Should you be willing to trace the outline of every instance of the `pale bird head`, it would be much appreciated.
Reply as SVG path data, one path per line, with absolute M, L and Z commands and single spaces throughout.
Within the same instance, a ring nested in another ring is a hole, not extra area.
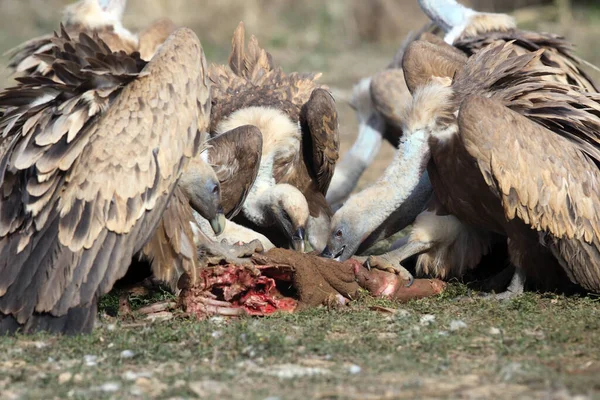
M 199 157 L 192 159 L 183 173 L 179 181 L 179 185 L 187 196 L 192 207 L 196 211 L 204 218 L 208 220 L 216 235 L 222 233 L 225 227 L 226 220 L 221 203 L 221 198 L 220 183 L 214 171 L 211 166 Z
M 385 196 L 385 193 L 377 193 L 384 189 L 375 185 L 351 196 L 337 212 L 332 216 L 330 233 L 327 245 L 320 256 L 335 259 L 339 261 L 345 261 L 355 254 L 361 244 L 380 224 L 368 214 L 374 198 L 383 198 L 377 196 Z
M 296 187 L 286 184 L 277 184 L 271 191 L 272 201 L 269 209 L 271 216 L 279 227 L 285 234 L 294 249 L 298 251 L 304 251 L 305 234 L 309 216 L 309 211 L 308 204 L 305 197 Z

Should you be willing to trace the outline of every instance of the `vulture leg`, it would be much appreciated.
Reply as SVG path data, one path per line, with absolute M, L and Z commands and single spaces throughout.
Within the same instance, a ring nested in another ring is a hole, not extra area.
M 498 293 L 488 297 L 486 297 L 490 299 L 505 300 L 514 298 L 524 293 L 524 287 L 526 279 L 526 275 L 525 271 L 521 268 L 516 267 L 514 274 L 508 287 L 505 292 Z
M 412 283 L 413 279 L 412 275 L 400 264 L 405 260 L 415 255 L 420 254 L 429 250 L 435 245 L 431 242 L 423 242 L 414 240 L 408 242 L 400 248 L 378 256 L 369 256 L 364 264 L 368 267 L 371 267 L 398 274 L 405 278 L 410 280 L 409 286 Z

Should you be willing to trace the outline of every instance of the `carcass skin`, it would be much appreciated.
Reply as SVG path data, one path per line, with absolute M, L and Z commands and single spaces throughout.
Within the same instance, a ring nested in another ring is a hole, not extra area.
M 275 248 L 265 253 L 252 255 L 251 260 L 260 274 L 255 274 L 244 265 L 223 264 L 201 269 L 194 286 L 183 276 L 178 285 L 182 290 L 178 304 L 189 314 L 201 319 L 214 315 L 233 316 L 251 315 L 256 316 L 271 314 L 278 311 L 291 312 L 304 308 L 321 306 L 336 307 L 344 306 L 359 296 L 360 289 L 365 289 L 374 296 L 401 301 L 437 295 L 445 289 L 445 283 L 435 279 L 418 279 L 407 288 L 409 281 L 396 274 L 374 269 L 368 270 L 360 261 L 353 259 L 343 262 L 336 261 L 319 257 L 315 254 L 305 254 L 286 249 Z

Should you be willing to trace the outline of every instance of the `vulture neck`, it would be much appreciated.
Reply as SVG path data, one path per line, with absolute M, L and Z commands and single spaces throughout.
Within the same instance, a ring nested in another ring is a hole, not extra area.
M 80 1 L 66 7 L 63 16 L 63 20 L 67 26 L 72 25 L 80 25 L 91 30 L 99 30 L 105 28 L 112 28 L 115 33 L 124 39 L 137 43 L 137 36 L 133 34 L 122 25 L 122 19 L 126 3 L 126 0 L 102 0 L 102 5 L 106 4 L 105 9 L 99 4 L 99 0 L 80 0 Z
M 258 226 L 268 226 L 275 222 L 271 212 L 271 205 L 273 201 L 273 190 L 276 185 L 273 175 L 273 168 L 274 162 L 273 157 L 266 157 L 262 159 L 256 179 L 244 203 L 242 209 L 246 217 Z
M 367 233 L 369 234 L 386 221 L 396 210 L 402 206 L 418 187 L 423 186 L 422 177 L 430 157 L 427 135 L 424 131 L 416 131 L 400 143 L 396 156 L 380 180 L 371 187 L 358 194 L 367 202 L 372 204 L 360 208 L 373 213 L 369 219 L 371 226 Z
M 458 3 L 454 0 L 419 0 L 419 4 L 426 15 L 441 28 L 447 33 L 453 30 L 458 30 L 462 31 L 469 24 L 470 20 L 476 13 L 476 12 Z M 447 42 L 449 41 L 445 38 Z

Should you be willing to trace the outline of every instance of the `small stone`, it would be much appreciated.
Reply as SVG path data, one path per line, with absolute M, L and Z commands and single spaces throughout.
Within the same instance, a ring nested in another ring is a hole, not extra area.
M 350 366 L 349 369 L 350 374 L 359 374 L 362 370 L 363 369 L 359 366 L 355 364 L 354 364 Z
M 128 381 L 134 381 L 139 378 L 138 374 L 132 371 L 126 371 L 126 372 L 122 374 L 122 379 Z
M 83 375 L 79 373 L 78 373 L 74 375 L 73 380 L 75 382 L 79 383 L 83 381 Z
M 110 349 L 114 347 L 114 342 L 113 344 L 112 342 L 108 344 L 107 347 L 108 348 Z
M 117 382 L 107 382 L 100 386 L 100 390 L 104 392 L 108 392 L 112 393 L 116 392 L 120 389 L 121 385 Z
M 63 384 L 69 382 L 73 377 L 71 373 L 69 372 L 64 372 L 60 374 L 59 373 L 58 380 L 59 384 Z
M 432 324 L 435 320 L 436 319 L 435 315 L 429 314 L 424 314 L 420 319 L 420 324 L 424 326 Z
M 493 335 L 499 335 L 501 334 L 501 330 L 495 327 L 491 327 L 489 331 L 490 334 Z
M 108 324 L 110 325 L 106 325 L 108 326 L 106 327 L 108 331 L 112 331 L 111 332 L 116 330 L 116 324 Z
M 217 339 L 223 336 L 223 332 L 219 330 L 215 331 L 214 330 L 211 334 L 212 337 L 216 339 Z
M 448 336 L 449 333 L 446 331 L 439 331 L 437 332 L 438 336 Z
M 456 331 L 467 327 L 467 325 L 464 321 L 460 320 L 452 320 L 450 323 L 450 328 L 449 326 L 450 331 Z
M 410 316 L 411 315 L 410 311 L 407 310 L 402 308 L 398 308 L 395 313 L 396 317 L 401 318 L 406 318 Z
M 97 364 L 97 356 L 93 355 L 85 355 L 84 358 L 85 365 L 89 367 L 96 366 Z
M 44 342 L 38 341 L 34 343 L 34 346 L 38 349 L 42 349 L 48 346 L 48 344 Z
M 190 382 L 189 385 L 190 390 L 199 397 L 210 397 L 215 395 L 218 396 L 222 396 L 228 393 L 229 389 L 227 385 L 223 383 L 217 381 L 211 380 L 203 380 L 205 381 Z
M 124 350 L 120 353 L 120 357 L 125 359 L 132 358 L 136 355 L 135 354 L 133 351 L 129 350 Z

